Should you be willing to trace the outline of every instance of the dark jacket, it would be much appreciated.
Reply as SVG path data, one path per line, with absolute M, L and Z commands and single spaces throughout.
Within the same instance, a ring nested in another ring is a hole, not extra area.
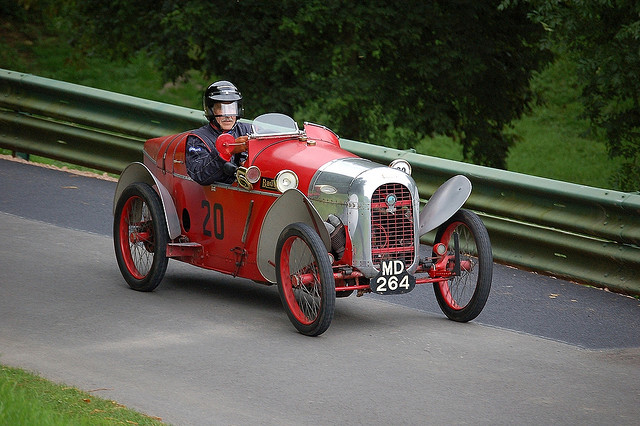
M 216 138 L 224 132 L 213 127 L 210 123 L 200 128 L 194 130 L 189 133 L 186 143 L 186 166 L 189 176 L 196 182 L 202 185 L 209 185 L 215 182 L 226 183 L 230 184 L 235 180 L 234 176 L 226 175 L 222 170 L 225 160 L 221 158 L 215 146 Z M 237 122 L 233 128 L 228 132 L 236 138 L 251 133 L 251 127 L 249 124 Z M 232 156 L 231 161 L 239 165 L 241 155 L 236 154 Z

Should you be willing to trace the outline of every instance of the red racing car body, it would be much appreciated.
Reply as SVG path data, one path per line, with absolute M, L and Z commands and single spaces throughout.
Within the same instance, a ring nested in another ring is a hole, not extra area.
M 444 313 L 455 321 L 469 321 L 481 313 L 488 296 L 491 282 L 492 260 L 490 242 L 484 225 L 474 213 L 460 209 L 471 192 L 471 185 L 464 176 L 455 176 L 439 188 L 421 212 L 417 187 L 410 174 L 410 165 L 402 159 L 385 166 L 357 156 L 341 148 L 339 138 L 330 129 L 307 122 L 301 131 L 293 119 L 281 114 L 266 114 L 253 120 L 246 159 L 240 168 L 227 163 L 229 172 L 237 177 L 233 184 L 199 185 L 188 177 L 185 164 L 186 133 L 151 139 L 144 144 L 144 161 L 130 164 L 121 174 L 114 199 L 114 242 L 117 261 L 125 280 L 136 290 L 151 291 L 161 282 L 169 259 L 174 258 L 201 267 L 266 284 L 277 284 L 283 304 L 292 323 L 301 333 L 314 336 L 325 332 L 332 321 L 336 298 L 372 291 L 383 295 L 410 292 L 416 284 L 433 283 L 436 297 Z M 420 236 L 436 228 L 436 238 L 427 256 L 420 256 Z M 233 141 L 221 136 L 215 144 L 224 156 Z

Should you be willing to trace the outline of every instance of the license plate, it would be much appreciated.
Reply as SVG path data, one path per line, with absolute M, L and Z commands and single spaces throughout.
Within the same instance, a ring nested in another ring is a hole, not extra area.
M 400 294 L 410 292 L 415 286 L 415 277 L 409 274 L 406 270 L 402 261 L 398 260 L 388 260 L 382 262 L 380 266 L 380 273 L 370 281 L 370 287 L 372 292 L 379 294 Z

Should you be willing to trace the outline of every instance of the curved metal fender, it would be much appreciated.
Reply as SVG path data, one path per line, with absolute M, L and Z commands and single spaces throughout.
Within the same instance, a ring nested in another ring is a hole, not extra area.
M 258 242 L 257 253 L 257 265 L 260 272 L 266 280 L 273 283 L 277 282 L 275 265 L 276 261 L 276 247 L 278 239 L 285 227 L 292 223 L 303 222 L 314 228 L 323 241 L 328 253 L 331 246 L 329 234 L 322 219 L 310 200 L 298 189 L 288 189 L 270 207 L 263 221 Z
M 419 218 L 419 235 L 421 236 L 434 229 L 446 221 L 461 208 L 471 194 L 472 186 L 468 178 L 461 175 L 456 175 L 448 180 L 437 189 L 428 201 L 426 205 L 420 213 Z
M 114 197 L 113 212 L 115 215 L 116 206 L 120 196 L 127 186 L 135 182 L 144 182 L 157 189 L 162 203 L 169 236 L 172 240 L 181 234 L 181 229 L 175 205 L 171 196 L 167 189 L 163 186 L 143 163 L 135 162 L 128 165 L 122 172 L 117 185 Z

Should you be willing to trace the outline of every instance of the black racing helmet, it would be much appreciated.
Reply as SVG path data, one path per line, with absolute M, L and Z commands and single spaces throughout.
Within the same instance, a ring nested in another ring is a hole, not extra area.
M 215 103 L 224 103 L 226 112 L 222 115 L 233 115 L 240 119 L 243 115 L 242 96 L 236 87 L 231 82 L 222 80 L 212 83 L 205 91 L 203 98 L 203 107 L 206 118 L 211 122 L 215 120 L 215 115 L 213 109 Z

